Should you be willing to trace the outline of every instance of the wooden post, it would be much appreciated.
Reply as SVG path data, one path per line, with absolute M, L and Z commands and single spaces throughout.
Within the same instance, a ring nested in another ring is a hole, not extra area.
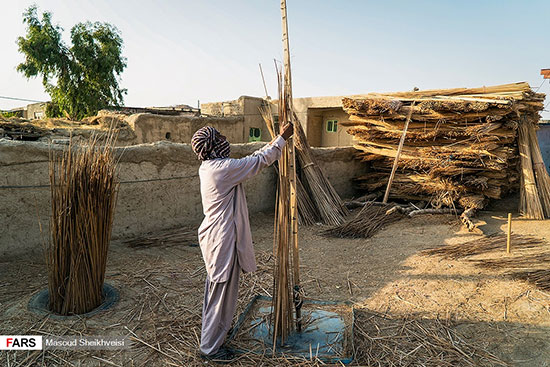
M 415 102 L 413 102 L 410 108 L 410 110 L 405 123 L 403 132 L 401 137 L 392 168 L 383 200 L 383 204 L 387 203 L 392 184 L 397 167 L 398 161 L 404 144 L 405 138 L 410 120 L 411 120 L 413 108 L 414 108 Z
M 508 213 L 508 217 L 507 236 L 507 248 L 506 252 L 509 253 L 510 253 L 511 240 L 511 231 L 512 217 L 512 213 Z
M 264 76 L 262 68 L 261 63 L 259 63 L 259 67 L 261 75 L 264 88 L 266 99 L 266 101 L 269 97 L 268 93 Z

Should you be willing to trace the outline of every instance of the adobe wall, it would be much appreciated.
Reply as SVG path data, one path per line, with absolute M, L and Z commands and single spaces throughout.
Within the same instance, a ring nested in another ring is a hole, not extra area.
M 264 100 L 258 97 L 242 96 L 237 99 L 230 101 L 206 103 L 201 104 L 201 114 L 208 116 L 224 117 L 233 116 L 239 116 L 243 117 L 242 135 L 239 140 L 234 140 L 240 142 L 248 142 L 250 128 L 259 128 L 261 131 L 261 141 L 270 141 L 271 138 L 260 113 L 259 108 L 264 104 Z
M 178 115 L 174 116 L 143 113 L 130 115 L 125 119 L 132 128 L 136 136 L 135 144 L 149 143 L 164 140 L 168 140 L 177 143 L 190 143 L 193 134 L 199 129 L 208 125 L 214 127 L 227 137 L 230 142 L 239 143 L 246 142 L 243 139 L 243 130 L 244 118 L 241 116 L 219 117 L 195 116 Z
M 189 145 L 163 141 L 151 144 L 145 144 L 115 148 L 120 156 L 119 176 L 121 182 L 113 231 L 113 239 L 128 239 L 153 231 L 200 223 L 202 219 L 202 209 L 200 198 L 198 172 L 199 163 Z M 29 142 L 11 141 L 0 139 L 0 234 L 0 259 L 31 253 L 40 253 L 43 241 L 48 239 L 48 226 L 50 206 L 48 168 L 49 145 L 42 142 Z M 315 148 L 314 152 L 331 182 L 343 197 L 349 197 L 354 194 L 350 179 L 364 172 L 364 165 L 352 159 L 353 148 Z M 276 178 L 275 170 L 270 167 L 245 183 L 250 215 L 256 212 L 269 212 L 274 209 Z M 264 143 L 232 144 L 232 157 L 238 158 L 249 154 L 263 146 Z M 53 151 L 60 151 L 64 147 L 53 144 Z M 39 220 L 45 235 L 40 234 Z

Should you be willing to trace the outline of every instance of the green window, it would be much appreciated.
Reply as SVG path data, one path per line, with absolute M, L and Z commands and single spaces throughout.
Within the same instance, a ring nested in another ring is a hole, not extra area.
M 261 141 L 261 130 L 262 129 L 258 128 L 251 127 L 249 131 L 249 142 Z
M 329 132 L 337 132 L 338 122 L 337 120 L 327 120 L 326 125 L 326 131 Z

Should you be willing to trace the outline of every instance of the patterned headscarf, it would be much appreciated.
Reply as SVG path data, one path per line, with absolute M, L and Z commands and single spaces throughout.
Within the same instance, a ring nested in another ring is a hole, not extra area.
M 230 149 L 229 141 L 221 138 L 220 132 L 211 126 L 206 126 L 196 131 L 191 140 L 192 149 L 197 155 L 199 160 L 207 160 L 217 158 L 225 158 L 229 157 Z

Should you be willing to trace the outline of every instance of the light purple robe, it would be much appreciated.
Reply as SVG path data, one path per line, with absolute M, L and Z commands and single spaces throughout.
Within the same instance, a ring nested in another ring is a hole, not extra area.
M 226 282 L 231 274 L 235 254 L 239 263 L 244 272 L 251 272 L 257 269 L 252 241 L 245 192 L 242 184 L 245 180 L 254 176 L 280 158 L 286 140 L 279 136 L 274 141 L 250 155 L 240 159 L 223 158 L 203 161 L 199 169 L 200 187 L 203 209 L 205 217 L 198 232 L 200 246 L 209 280 L 214 283 Z

